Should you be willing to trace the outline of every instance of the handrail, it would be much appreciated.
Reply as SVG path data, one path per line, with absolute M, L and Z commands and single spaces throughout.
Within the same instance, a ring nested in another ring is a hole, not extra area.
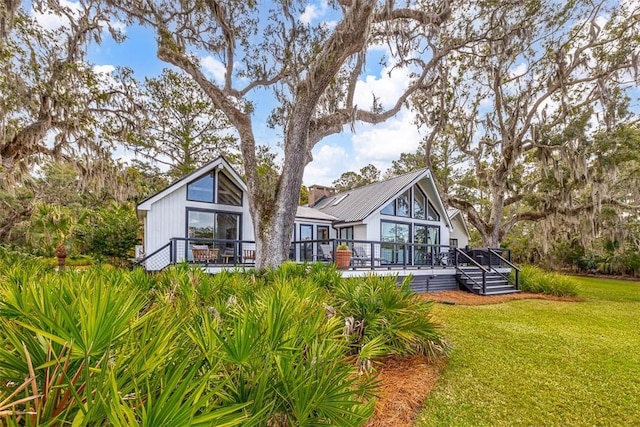
M 455 250 L 456 254 L 462 255 L 474 265 L 482 271 L 482 284 L 480 284 L 473 278 L 464 270 L 458 267 L 458 258 L 456 255 L 456 269 L 462 274 L 466 276 L 466 278 L 470 280 L 477 285 L 482 287 L 483 293 L 486 293 L 486 275 L 489 271 L 471 257 L 466 253 L 459 248 L 456 247 Z
M 151 253 L 151 254 L 147 255 L 133 264 L 132 268 L 139 266 L 143 266 L 143 263 L 147 261 L 153 257 L 167 248 L 169 248 L 170 250 L 170 254 L 172 254 L 171 248 L 173 240 L 170 240 L 168 243 Z M 170 262 L 171 264 L 171 259 Z
M 491 263 L 489 263 L 489 267 L 499 274 L 515 287 L 516 290 L 519 290 L 519 277 L 520 269 L 511 262 L 505 258 L 501 256 L 498 252 L 491 248 L 488 247 L 489 255 L 495 255 L 502 261 L 515 270 L 515 283 L 510 279 L 509 275 L 506 275 L 491 266 Z

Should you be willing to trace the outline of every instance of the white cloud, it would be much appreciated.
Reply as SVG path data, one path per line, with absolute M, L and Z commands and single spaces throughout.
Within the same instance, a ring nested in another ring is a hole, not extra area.
M 108 64 L 104 64 L 106 65 L 94 65 L 92 70 L 96 73 L 103 74 L 110 74 L 114 72 L 115 70 L 115 66 Z
M 36 11 L 33 7 L 31 10 L 31 14 L 41 27 L 50 30 L 56 30 L 61 27 L 70 25 L 67 17 L 63 15 L 58 15 L 54 13 L 45 6 L 42 12 Z M 77 17 L 80 11 L 80 5 L 79 3 L 66 0 L 60 0 L 60 6 L 69 9 L 73 15 Z
M 326 0 L 318 4 L 309 4 L 305 7 L 304 12 L 300 15 L 299 19 L 303 24 L 310 25 L 316 19 L 322 17 L 326 13 L 328 9 L 328 5 Z
M 528 68 L 527 64 L 523 62 L 521 62 L 515 66 L 510 68 L 509 72 L 511 77 L 516 77 L 524 75 L 527 72 Z
M 372 107 L 373 103 L 373 95 L 375 95 L 382 107 L 387 109 L 393 106 L 406 89 L 409 78 L 409 71 L 405 69 L 393 69 L 390 74 L 388 69 L 383 69 L 379 76 L 367 75 L 364 81 L 361 80 L 357 82 L 354 98 L 354 103 L 361 109 L 368 109 Z
M 63 27 L 69 27 L 69 18 L 63 14 L 57 13 L 54 12 L 45 5 L 43 5 L 41 12 L 32 7 L 31 10 L 31 15 L 41 27 L 51 31 L 57 30 Z M 59 7 L 66 8 L 68 12 L 75 19 L 80 17 L 82 10 L 82 6 L 78 1 L 63 0 L 59 0 Z M 115 30 L 123 34 L 126 34 L 126 24 L 121 21 L 109 21 L 109 25 Z M 101 29 L 106 31 L 107 27 L 104 20 L 101 24 Z
M 317 184 L 330 186 L 343 173 L 349 171 L 359 172 L 361 168 L 371 163 L 383 174 L 389 168 L 394 160 L 398 160 L 402 152 L 415 152 L 419 146 L 422 136 L 413 122 L 414 114 L 406 110 L 402 110 L 397 116 L 377 125 L 358 125 L 356 134 L 343 134 L 330 137 L 331 142 L 322 143 L 313 150 L 314 160 L 305 168 L 304 181 L 305 185 Z
M 224 82 L 226 74 L 226 69 L 224 64 L 210 55 L 206 56 L 201 59 L 201 64 L 205 70 L 216 82 L 220 83 Z
M 304 174 L 304 181 L 307 186 L 316 184 L 330 186 L 333 181 L 339 178 L 342 173 L 348 170 L 346 165 L 348 164 L 349 158 L 348 154 L 342 146 L 329 143 L 325 143 L 316 147 L 313 153 L 313 161 L 306 166 Z
M 381 124 L 361 126 L 364 129 L 353 135 L 351 139 L 355 156 L 352 170 L 357 170 L 371 163 L 384 173 L 391 165 L 392 161 L 400 158 L 400 154 L 404 152 L 415 152 L 423 138 L 414 122 L 414 114 L 406 110 L 402 110 L 396 117 L 392 118 Z

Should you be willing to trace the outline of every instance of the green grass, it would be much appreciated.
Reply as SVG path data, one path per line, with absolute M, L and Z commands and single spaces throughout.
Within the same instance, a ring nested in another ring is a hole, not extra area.
M 640 425 L 640 283 L 577 277 L 579 295 L 585 298 L 583 302 L 567 302 L 524 300 L 489 306 L 454 306 L 438 305 L 433 313 L 445 323 L 445 336 L 454 346 L 450 359 L 436 388 L 427 399 L 415 426 L 449 425 L 454 426 L 558 425 L 563 426 L 621 425 Z

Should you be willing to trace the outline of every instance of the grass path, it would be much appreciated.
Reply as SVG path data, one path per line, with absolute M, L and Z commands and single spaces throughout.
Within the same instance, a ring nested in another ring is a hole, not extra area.
M 585 298 L 584 302 L 568 302 L 524 300 L 488 306 L 456 306 L 438 305 L 433 312 L 445 323 L 448 338 L 455 348 L 438 385 L 425 402 L 425 408 L 418 418 L 415 426 L 482 426 L 531 425 L 586 426 L 597 425 L 610 426 L 640 425 L 640 283 L 586 278 L 579 278 L 579 294 Z

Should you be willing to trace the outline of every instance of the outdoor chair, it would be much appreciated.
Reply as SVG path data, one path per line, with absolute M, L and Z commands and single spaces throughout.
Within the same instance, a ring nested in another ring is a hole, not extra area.
M 193 260 L 196 262 L 209 262 L 217 260 L 218 254 L 218 249 L 212 249 L 205 245 L 192 245 Z
M 251 249 L 244 249 L 243 252 L 243 259 L 245 263 L 255 263 L 255 250 Z
M 353 250 L 353 259 L 354 263 L 357 263 L 361 265 L 371 265 L 371 261 L 373 261 L 375 265 L 379 265 L 387 261 L 383 258 L 376 257 L 372 257 L 366 253 L 366 249 L 357 245 L 354 245 Z
M 318 247 L 317 261 L 328 262 L 332 262 L 333 260 L 333 254 L 332 245 L 328 244 L 319 244 Z

